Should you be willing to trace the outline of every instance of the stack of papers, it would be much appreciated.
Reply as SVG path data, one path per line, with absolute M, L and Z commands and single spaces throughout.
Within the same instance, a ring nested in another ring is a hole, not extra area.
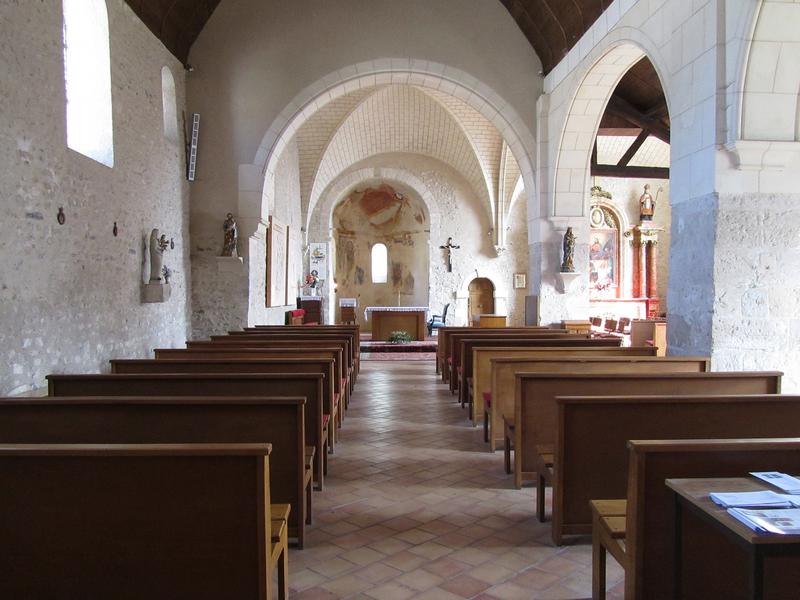
M 791 476 L 780 472 L 751 472 L 750 474 L 780 489 L 788 494 L 800 495 L 800 479 Z
M 793 496 L 789 494 L 780 494 L 770 491 L 758 491 L 754 492 L 709 493 L 710 499 L 718 505 L 727 508 L 742 508 L 746 507 L 755 508 L 800 508 L 800 496 Z
M 739 508 L 730 508 L 726 511 L 732 516 L 753 530 L 760 533 L 768 533 L 784 535 L 800 535 L 800 509 L 756 510 L 751 510 Z

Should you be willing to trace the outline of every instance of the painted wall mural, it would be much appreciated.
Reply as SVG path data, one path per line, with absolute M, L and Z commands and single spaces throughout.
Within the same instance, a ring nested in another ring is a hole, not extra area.
M 374 306 L 427 306 L 429 293 L 429 217 L 422 201 L 415 193 L 384 184 L 353 190 L 333 211 L 334 240 L 336 251 L 335 276 L 338 298 L 357 298 L 359 307 Z M 388 279 L 386 283 L 372 283 L 371 249 L 377 243 L 385 244 L 388 251 Z M 360 325 L 369 331 L 369 323 L 363 322 L 363 311 L 357 311 Z

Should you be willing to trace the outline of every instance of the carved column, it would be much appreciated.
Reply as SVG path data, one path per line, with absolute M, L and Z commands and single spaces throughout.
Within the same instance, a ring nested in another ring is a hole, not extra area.
M 647 298 L 655 298 L 658 296 L 657 277 L 657 242 L 652 241 L 647 244 Z
M 641 278 L 641 256 L 640 252 L 641 240 L 640 228 L 636 227 L 632 231 L 632 245 L 633 249 L 632 258 L 632 296 L 636 298 L 643 296 L 642 292 L 643 286 Z

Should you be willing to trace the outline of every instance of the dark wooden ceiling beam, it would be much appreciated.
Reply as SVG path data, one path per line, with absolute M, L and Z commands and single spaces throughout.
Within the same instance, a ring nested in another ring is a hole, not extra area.
M 553 51 L 546 36 L 538 26 L 536 21 L 530 13 L 525 3 L 520 0 L 500 0 L 512 16 L 533 47 L 543 64 L 545 73 L 549 70 L 545 65 L 554 64 L 555 62 Z
M 651 130 L 643 129 L 623 155 L 618 162 L 617 166 L 625 168 L 648 138 Z
M 654 136 L 668 144 L 670 143 L 670 129 L 660 121 L 647 116 L 619 96 L 613 95 L 606 110 L 617 116 L 621 117 L 636 126 L 642 129 L 649 129 Z
M 652 179 L 669 179 L 669 168 L 659 167 L 649 167 L 629 166 L 621 167 L 617 165 L 603 165 L 593 164 L 591 168 L 591 175 L 602 177 L 635 178 Z

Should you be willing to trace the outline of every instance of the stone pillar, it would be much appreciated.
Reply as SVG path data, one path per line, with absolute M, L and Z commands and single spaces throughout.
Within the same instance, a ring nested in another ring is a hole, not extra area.
M 641 277 L 641 255 L 640 251 L 641 241 L 639 228 L 635 227 L 631 233 L 631 243 L 633 248 L 632 257 L 632 263 L 631 267 L 632 271 L 632 295 L 635 299 L 643 295 L 641 292 L 643 287 Z

